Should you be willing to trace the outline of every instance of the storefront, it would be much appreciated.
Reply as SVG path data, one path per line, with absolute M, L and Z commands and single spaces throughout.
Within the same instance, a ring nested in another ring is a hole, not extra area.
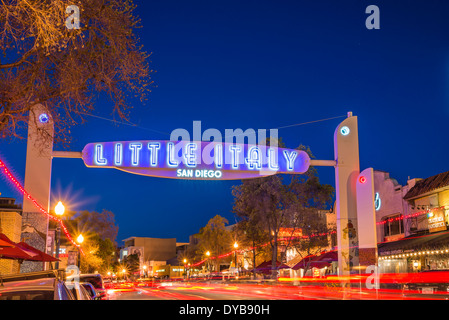
M 449 270 L 449 231 L 442 231 L 438 232 L 417 236 L 410 236 L 397 241 L 384 243 L 378 245 L 378 250 L 379 258 L 378 262 L 381 273 L 394 273 L 417 272 L 427 270 Z
M 162 279 L 169 279 L 180 278 L 184 277 L 184 273 L 185 271 L 183 266 L 159 265 L 161 266 L 155 266 L 153 269 L 153 273 L 154 277 Z

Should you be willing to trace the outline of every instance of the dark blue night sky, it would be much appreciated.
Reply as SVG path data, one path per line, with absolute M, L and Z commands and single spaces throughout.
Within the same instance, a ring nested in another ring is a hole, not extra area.
M 88 116 L 88 123 L 75 127 L 72 131 L 74 140 L 69 150 L 80 152 L 87 143 L 101 141 L 151 139 L 168 140 L 170 132 L 178 127 L 192 131 L 192 121 L 202 121 L 203 130 L 214 128 L 221 130 L 241 128 L 270 129 L 322 119 L 343 116 L 352 111 L 359 121 L 360 165 L 362 170 L 368 167 L 389 172 L 403 186 L 408 176 L 425 178 L 448 170 L 449 64 L 449 2 L 445 1 L 349 1 L 210 1 L 139 0 L 137 12 L 144 27 L 138 31 L 145 49 L 151 54 L 152 68 L 158 71 L 152 76 L 157 85 L 145 106 L 135 101 L 130 121 L 138 126 L 116 125 L 109 121 Z M 53 163 L 52 184 L 52 205 L 61 198 L 74 210 L 114 211 L 119 230 L 118 242 L 130 236 L 176 238 L 183 243 L 218 213 L 233 223 L 231 186 L 241 181 L 197 181 L 162 179 L 133 175 L 111 169 L 87 169 L 79 159 L 55 159 Z M 342 118 L 280 129 L 279 134 L 290 149 L 302 144 L 309 145 L 317 159 L 333 159 L 333 133 Z M 23 183 L 25 173 L 26 141 L 1 141 L 0 156 Z M 380 30 L 367 30 L 365 8 L 372 3 L 380 8 Z M 0 181 L 0 194 L 22 199 L 19 193 L 3 177 Z M 320 181 L 334 185 L 334 168 L 319 168 Z M 98 101 L 97 116 L 111 118 L 109 100 Z

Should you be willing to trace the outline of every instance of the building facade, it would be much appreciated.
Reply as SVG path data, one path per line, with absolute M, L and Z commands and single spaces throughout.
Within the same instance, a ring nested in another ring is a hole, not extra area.
M 14 198 L 10 198 L 0 197 L 0 232 L 6 235 L 11 241 L 16 242 L 21 242 L 22 222 L 22 207 L 20 204 L 16 204 Z M 20 267 L 18 260 L 0 259 L 0 274 L 17 273 Z
M 449 222 L 449 172 L 442 173 L 425 179 L 409 179 L 406 186 L 401 186 L 385 172 L 375 171 L 375 188 L 377 204 L 376 209 L 376 220 L 378 240 L 378 264 L 382 273 L 392 273 L 415 272 L 427 270 L 449 269 L 449 233 L 447 229 Z
M 160 238 L 138 237 L 131 237 L 124 240 L 124 246 L 120 251 L 120 261 L 123 261 L 124 258 L 132 254 L 137 254 L 139 258 L 140 269 L 141 273 L 145 272 L 145 275 L 152 276 L 157 275 L 156 270 L 159 270 L 159 267 L 167 266 L 170 263 L 177 260 L 177 245 L 176 238 L 168 238 L 164 239 Z
M 400 185 L 397 180 L 391 177 L 389 173 L 382 171 L 374 170 L 374 179 L 376 232 L 378 245 L 377 258 L 377 264 L 381 273 L 398 273 L 417 272 L 425 270 L 434 270 L 449 269 L 449 171 L 424 179 L 408 179 L 406 185 Z M 336 213 L 332 209 L 326 216 L 329 231 L 335 229 L 336 221 Z M 328 233 L 329 248 L 324 249 L 329 252 L 338 250 L 335 233 Z M 294 252 L 287 251 L 287 265 L 292 266 L 302 259 Z M 291 271 L 291 276 L 303 276 L 301 269 Z M 331 271 L 336 274 L 335 266 L 333 261 Z

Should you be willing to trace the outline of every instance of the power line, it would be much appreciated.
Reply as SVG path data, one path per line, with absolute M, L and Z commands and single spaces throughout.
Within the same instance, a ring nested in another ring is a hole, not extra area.
M 121 124 L 141 129 L 155 132 L 161 134 L 170 136 L 171 134 L 166 132 L 160 131 L 154 129 L 143 127 L 139 125 L 129 122 L 118 121 L 114 119 L 107 118 L 95 115 L 82 112 L 80 112 L 81 114 L 108 121 L 118 124 Z M 289 128 L 304 125 L 315 123 L 332 120 L 340 118 L 347 117 L 346 115 L 342 115 L 340 116 L 330 117 L 317 120 L 310 121 L 294 124 L 269 129 L 272 130 L 276 130 Z
M 343 116 L 339 116 L 328 118 L 317 120 L 311 121 L 295 124 L 284 126 L 276 128 L 271 128 L 274 129 L 282 129 L 297 126 L 309 124 L 314 123 L 331 120 L 344 117 L 347 117 L 347 115 L 341 115 Z

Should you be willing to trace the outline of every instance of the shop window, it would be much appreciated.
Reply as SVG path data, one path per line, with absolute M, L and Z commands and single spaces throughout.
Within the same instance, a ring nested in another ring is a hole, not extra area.
M 395 215 L 383 218 L 384 224 L 384 236 L 386 237 L 400 234 L 404 233 L 404 229 L 403 222 L 402 214 L 398 214 L 396 215 Z

